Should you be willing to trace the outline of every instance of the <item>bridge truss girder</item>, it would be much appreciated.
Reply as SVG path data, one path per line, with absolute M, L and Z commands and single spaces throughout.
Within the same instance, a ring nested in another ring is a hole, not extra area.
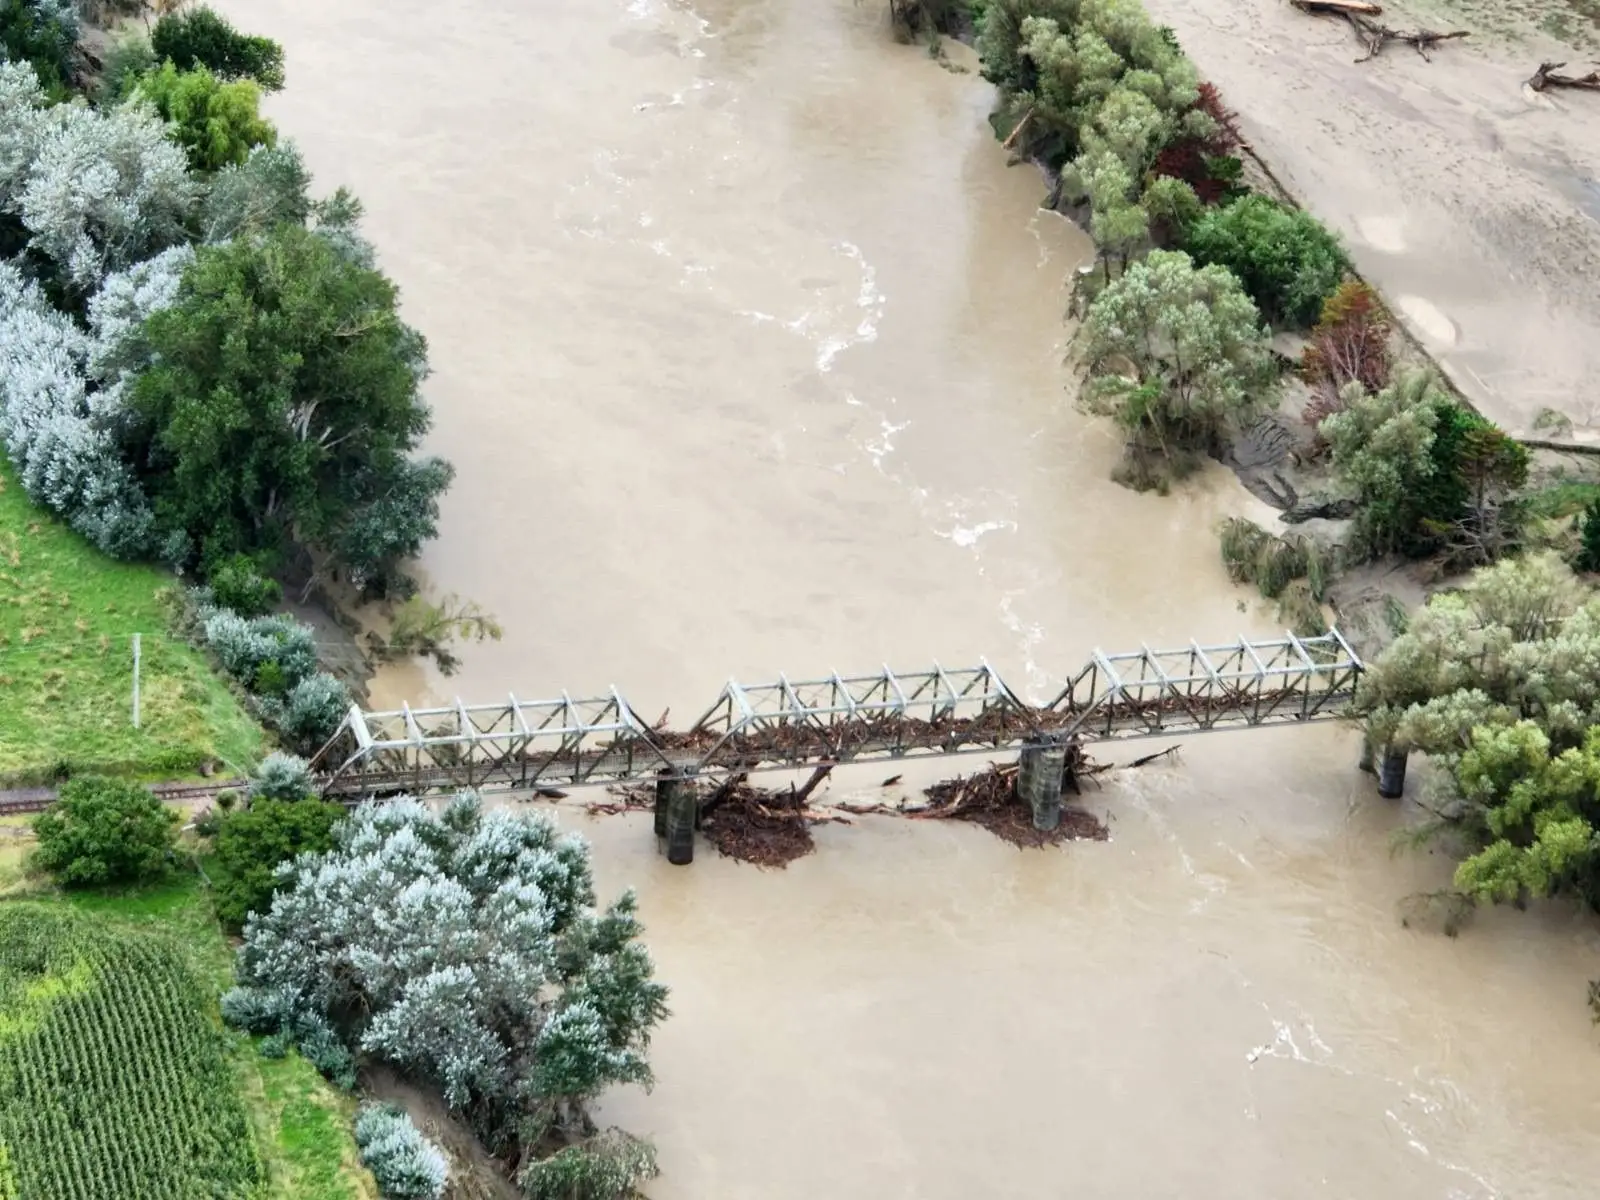
M 1318 721 L 1337 717 L 1352 698 L 1363 665 L 1337 630 L 1319 637 L 1247 641 L 1215 646 L 1094 655 L 1049 704 L 1035 708 L 1019 698 L 987 663 L 971 668 L 879 673 L 749 685 L 731 681 L 688 731 L 649 728 L 615 688 L 597 698 L 525 701 L 513 695 L 498 703 L 365 712 L 354 706 L 312 763 L 326 794 L 353 795 L 445 789 L 529 790 L 676 776 L 701 776 L 847 762 L 978 753 L 1045 739 L 1089 742 Z

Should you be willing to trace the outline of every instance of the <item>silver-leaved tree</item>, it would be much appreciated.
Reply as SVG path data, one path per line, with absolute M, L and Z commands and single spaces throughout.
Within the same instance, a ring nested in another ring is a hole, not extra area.
M 381 1061 L 438 1088 L 449 1107 L 472 1126 L 488 1148 L 519 1173 L 529 1196 L 547 1191 L 541 1162 L 557 1159 L 593 1182 L 569 1194 L 604 1200 L 654 1171 L 653 1156 L 640 1143 L 597 1134 L 585 1106 L 609 1085 L 652 1082 L 645 1054 L 651 1030 L 666 1014 L 666 988 L 655 982 L 630 891 L 604 912 L 597 912 L 587 844 L 539 814 L 485 813 L 477 796 L 463 793 L 438 814 L 412 799 L 365 805 L 337 828 L 333 850 L 295 860 L 268 913 L 251 916 L 237 963 L 238 986 L 224 1000 L 224 1013 L 236 1026 L 301 1042 L 312 1058 L 329 1062 L 325 1041 L 330 1034 L 357 1058 Z M 619 1160 L 634 1164 L 619 1190 L 613 1190 Z

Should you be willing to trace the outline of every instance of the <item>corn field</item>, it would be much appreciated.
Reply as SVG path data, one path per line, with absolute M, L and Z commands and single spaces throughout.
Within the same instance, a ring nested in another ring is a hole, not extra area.
M 262 1194 L 265 1175 L 241 1101 L 226 1036 L 212 1016 L 209 995 L 173 947 L 149 935 L 111 929 L 89 917 L 42 904 L 0 905 L 0 1200 L 241 1200 Z

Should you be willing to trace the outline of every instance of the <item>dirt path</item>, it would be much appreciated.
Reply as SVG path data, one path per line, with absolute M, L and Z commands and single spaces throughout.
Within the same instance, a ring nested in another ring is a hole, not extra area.
M 1540 410 L 1550 406 L 1572 418 L 1580 438 L 1600 439 L 1600 407 L 1587 384 L 1600 370 L 1600 207 L 1600 94 L 1533 92 L 1522 84 L 1543 58 L 1584 63 L 1595 53 L 1564 46 L 1535 31 L 1516 41 L 1507 33 L 1537 20 L 1574 32 L 1593 23 L 1560 25 L 1528 4 L 1479 9 L 1472 0 L 1456 0 L 1456 7 L 1387 4 L 1383 21 L 1397 28 L 1469 28 L 1475 36 L 1434 51 L 1429 63 L 1404 46 L 1391 47 L 1374 62 L 1354 63 L 1363 52 L 1344 22 L 1307 16 L 1278 0 L 1148 0 L 1153 16 L 1172 27 L 1202 73 L 1219 85 L 1256 148 L 1292 192 L 1345 237 L 1360 270 L 1382 288 L 1412 332 L 1482 412 L 1516 432 L 1527 433 Z

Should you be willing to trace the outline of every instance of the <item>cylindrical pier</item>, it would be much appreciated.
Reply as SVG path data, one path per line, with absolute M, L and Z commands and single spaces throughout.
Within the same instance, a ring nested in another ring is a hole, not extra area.
M 1031 808 L 1035 828 L 1045 832 L 1059 827 L 1061 813 L 1061 798 L 1068 748 L 1063 744 L 1047 742 L 1023 747 L 1016 783 L 1018 798 Z
M 662 777 L 657 780 L 655 794 L 653 814 L 655 835 L 659 842 L 666 839 L 668 831 L 668 813 L 670 794 L 669 785 L 672 781 L 667 772 L 663 770 Z
M 1398 799 L 1403 795 L 1408 756 L 1408 751 L 1390 746 L 1384 752 L 1379 773 L 1378 786 L 1379 795 L 1387 799 Z
M 664 808 L 666 852 L 669 863 L 676 865 L 689 865 L 693 860 L 698 808 L 697 790 L 693 780 L 680 778 L 658 780 L 657 804 L 659 812 Z

